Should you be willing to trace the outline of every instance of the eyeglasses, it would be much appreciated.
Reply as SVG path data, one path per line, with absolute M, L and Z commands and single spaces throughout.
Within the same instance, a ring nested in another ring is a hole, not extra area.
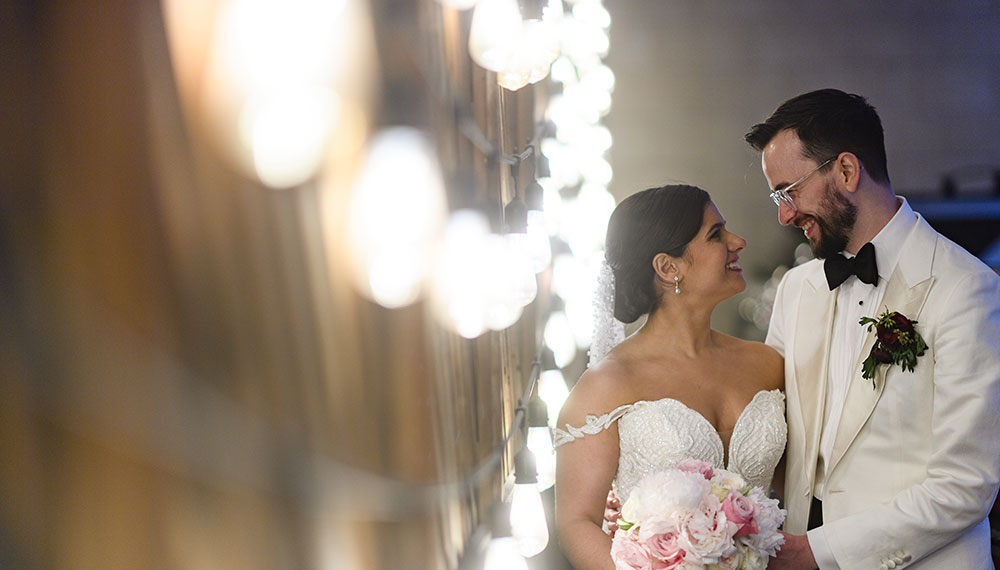
M 769 196 L 776 205 L 780 207 L 781 203 L 783 202 L 790 206 L 793 210 L 797 211 L 797 208 L 789 192 L 802 183 L 814 173 L 821 169 L 838 157 L 832 157 L 810 171 L 794 182 L 784 188 L 772 191 Z

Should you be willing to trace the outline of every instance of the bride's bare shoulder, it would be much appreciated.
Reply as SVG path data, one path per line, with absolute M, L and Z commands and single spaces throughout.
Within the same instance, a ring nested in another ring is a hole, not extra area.
M 620 359 L 613 352 L 601 361 L 593 365 L 583 373 L 570 392 L 560 414 L 559 425 L 567 423 L 574 425 L 582 423 L 588 415 L 600 415 L 611 411 L 620 406 L 634 401 L 629 379 L 629 365 L 627 361 Z

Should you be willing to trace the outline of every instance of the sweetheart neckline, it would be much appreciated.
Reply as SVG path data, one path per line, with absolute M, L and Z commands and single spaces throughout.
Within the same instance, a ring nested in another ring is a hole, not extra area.
M 734 425 L 730 438 L 729 445 L 727 445 L 723 442 L 718 430 L 712 422 L 700 412 L 689 406 L 676 398 L 666 397 L 655 400 L 639 400 L 630 404 L 624 405 L 633 408 L 641 404 L 655 404 L 667 401 L 677 403 L 684 409 L 689 411 L 702 420 L 711 430 L 715 436 L 719 446 L 722 447 L 724 468 L 729 469 L 729 462 L 731 458 L 730 449 L 733 439 L 743 420 L 747 411 L 762 394 L 768 394 L 776 392 L 782 394 L 781 389 L 774 389 L 770 390 L 761 390 L 755 393 L 751 399 L 744 407 L 741 411 Z M 627 413 L 632 411 L 630 408 Z

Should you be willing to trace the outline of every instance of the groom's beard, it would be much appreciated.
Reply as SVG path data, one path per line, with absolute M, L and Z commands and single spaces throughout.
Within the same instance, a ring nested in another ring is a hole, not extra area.
M 818 215 L 813 217 L 820 230 L 818 241 L 810 242 L 811 249 L 816 257 L 822 259 L 838 254 L 845 249 L 849 239 L 849 235 L 853 229 L 857 219 L 857 207 L 836 191 L 829 183 L 825 188 Z

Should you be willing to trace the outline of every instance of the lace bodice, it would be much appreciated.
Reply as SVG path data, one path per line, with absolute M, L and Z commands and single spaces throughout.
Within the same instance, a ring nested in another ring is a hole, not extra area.
M 555 430 L 557 446 L 600 432 L 618 421 L 620 453 L 618 467 L 614 482 L 615 493 L 624 501 L 637 483 L 647 474 L 669 468 L 685 458 L 691 457 L 709 462 L 717 468 L 725 468 L 741 474 L 750 484 L 768 489 L 776 466 L 785 448 L 787 433 L 784 409 L 784 394 L 778 390 L 758 392 L 740 414 L 729 442 L 729 465 L 724 465 L 725 452 L 722 440 L 712 424 L 698 412 L 671 398 L 627 404 L 601 416 L 587 416 L 585 426 Z

